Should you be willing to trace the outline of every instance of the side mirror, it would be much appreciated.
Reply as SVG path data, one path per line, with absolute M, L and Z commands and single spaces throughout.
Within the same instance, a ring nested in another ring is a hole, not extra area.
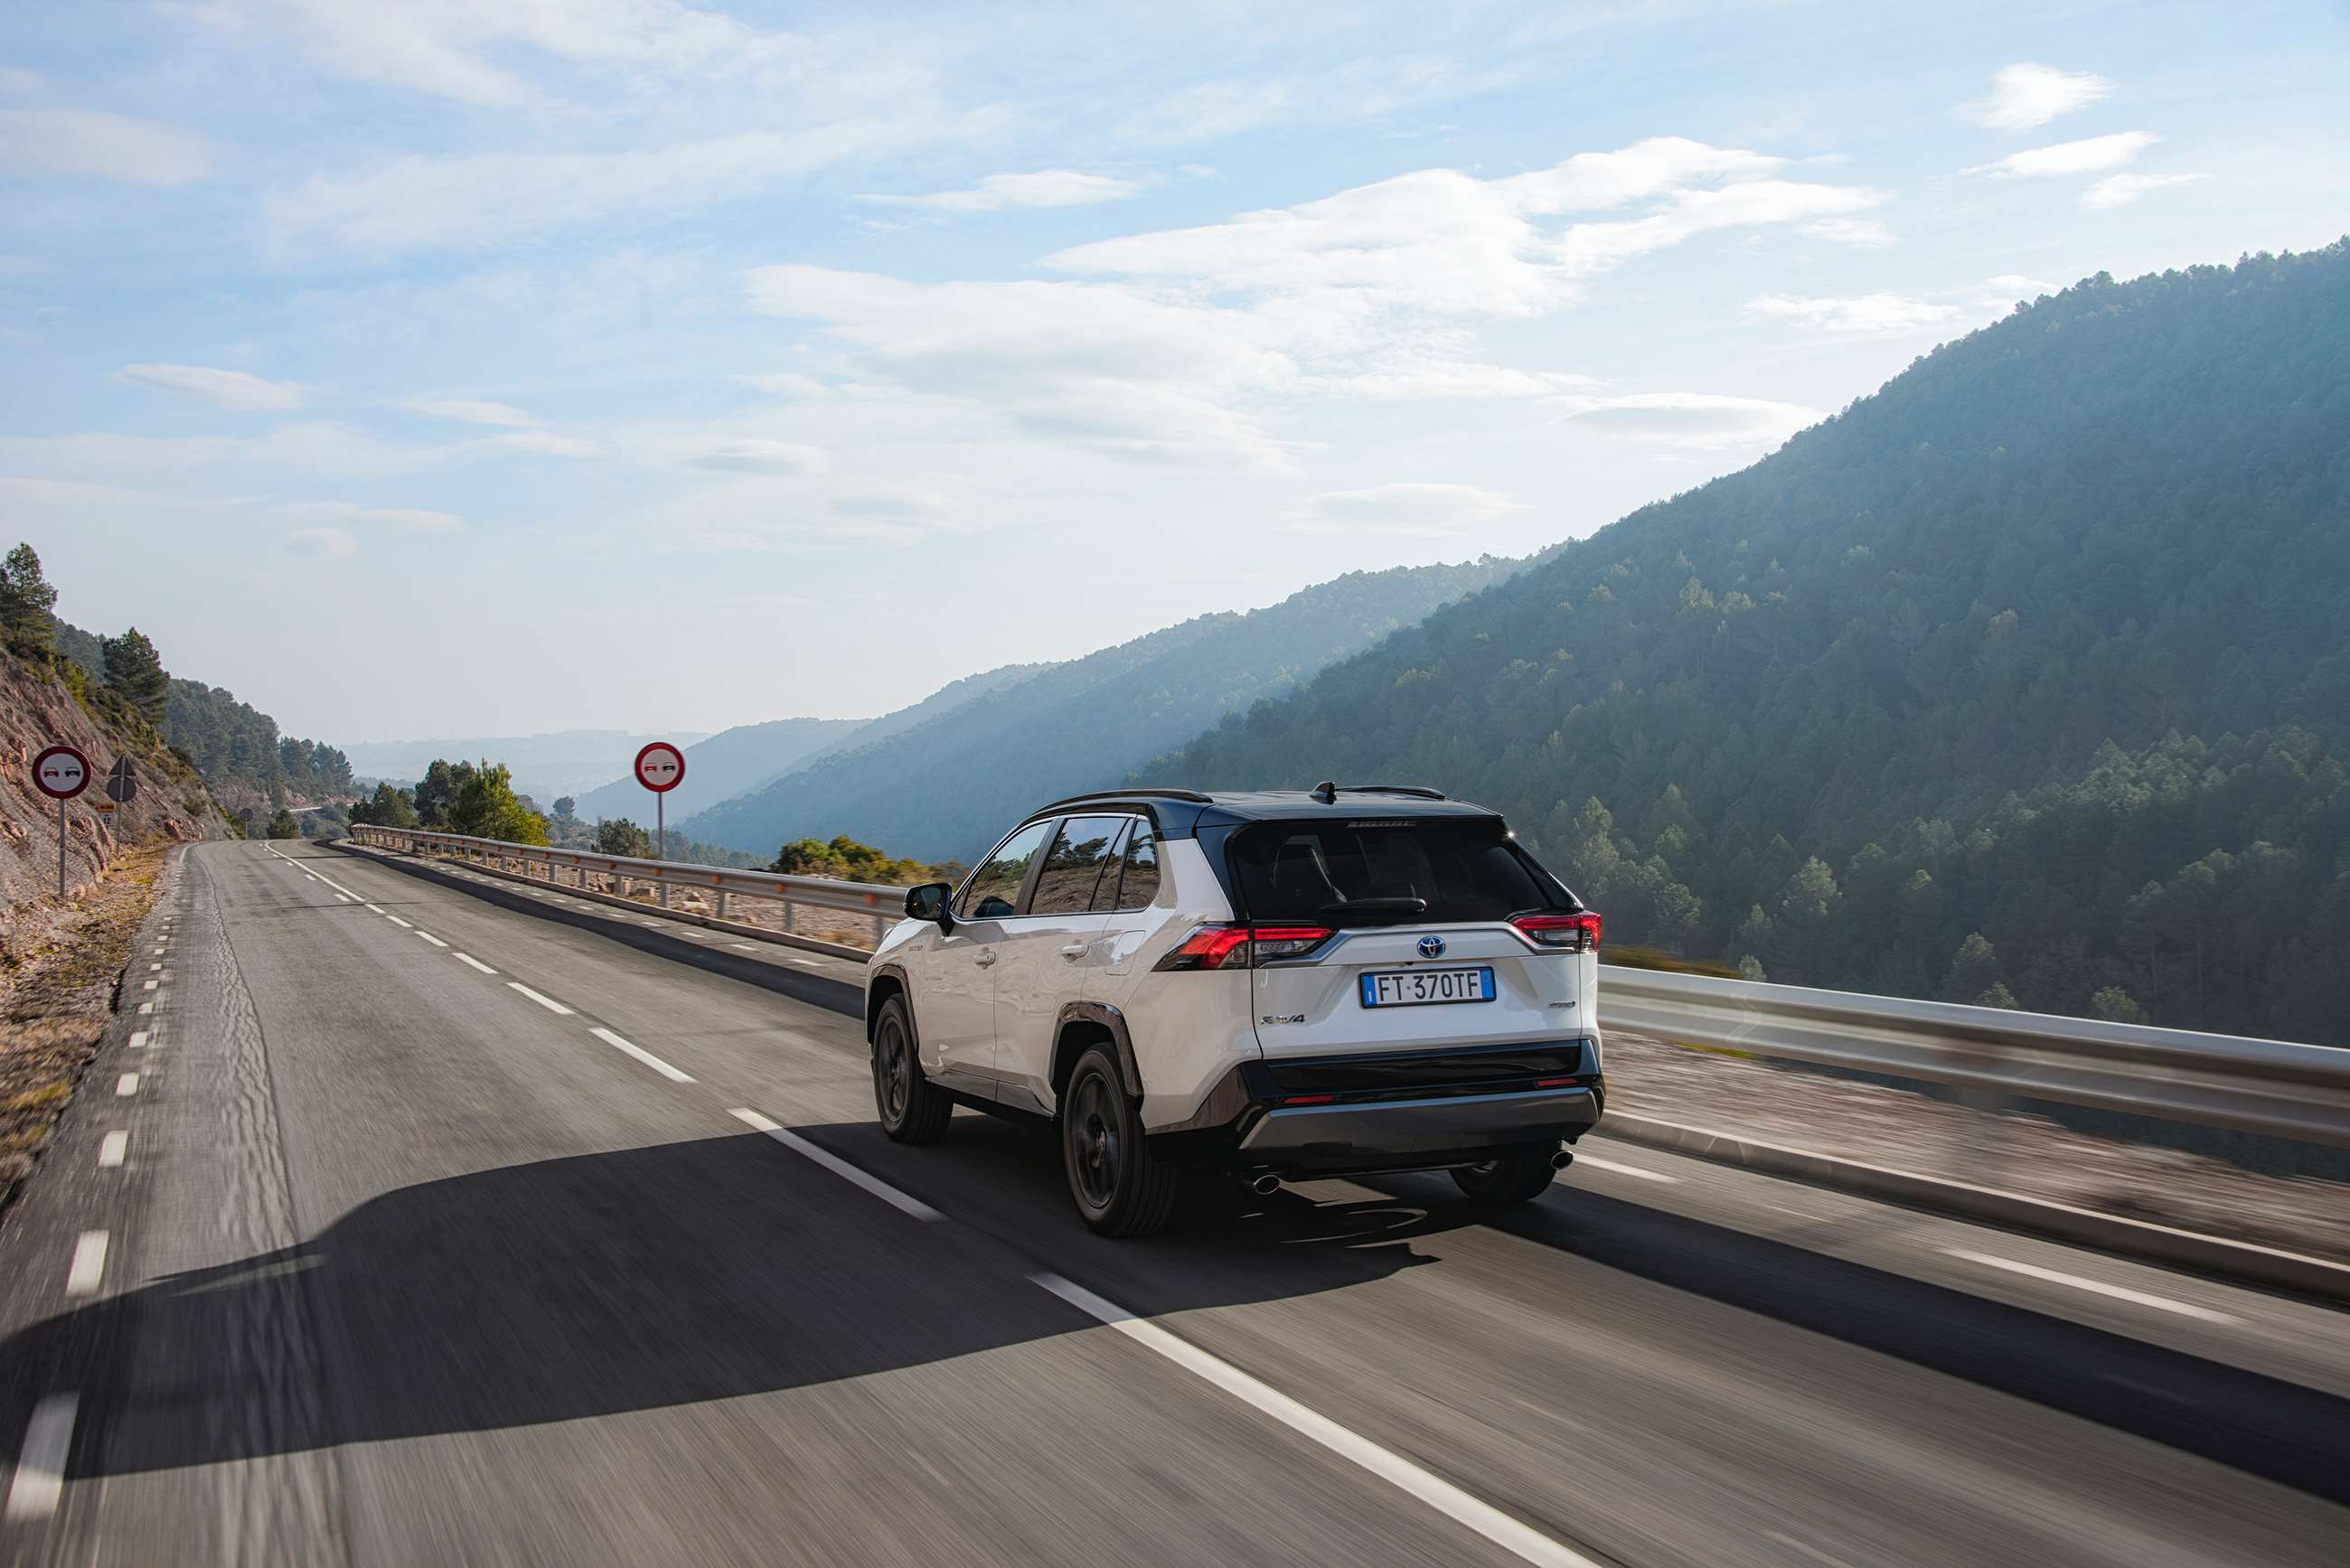
M 942 881 L 916 887 L 908 891 L 905 900 L 905 913 L 909 918 L 938 923 L 943 929 L 951 929 L 952 918 L 949 907 L 951 892 L 951 886 Z

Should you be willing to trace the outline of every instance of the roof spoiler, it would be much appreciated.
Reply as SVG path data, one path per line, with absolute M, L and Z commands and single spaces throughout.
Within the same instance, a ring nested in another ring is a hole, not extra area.
M 1379 794 L 1437 801 L 1443 801 L 1450 798 L 1440 792 L 1425 786 L 1378 784 L 1341 786 L 1326 780 L 1308 792 L 1312 797 L 1325 804 L 1334 804 L 1336 796 L 1342 790 L 1346 793 Z

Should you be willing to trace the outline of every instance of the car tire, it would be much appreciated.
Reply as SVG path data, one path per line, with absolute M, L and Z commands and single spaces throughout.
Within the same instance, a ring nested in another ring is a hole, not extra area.
M 1145 1237 L 1164 1229 L 1172 1215 L 1180 1172 L 1155 1157 L 1144 1135 L 1139 1107 L 1127 1092 L 1115 1058 L 1104 1048 L 1095 1047 L 1080 1059 L 1061 1098 L 1059 1124 L 1066 1171 L 1072 1198 L 1086 1225 L 1098 1234 L 1118 1238 Z
M 920 1066 L 910 1009 L 902 996 L 892 995 L 884 1001 L 875 1021 L 872 1064 L 877 1109 L 881 1127 L 894 1142 L 914 1145 L 934 1143 L 944 1134 L 953 1107 L 948 1095 L 930 1084 Z
M 1464 1195 L 1476 1202 L 1496 1205 L 1523 1204 L 1538 1198 L 1550 1188 L 1556 1174 L 1551 1163 L 1556 1150 L 1555 1145 L 1534 1145 L 1503 1151 L 1495 1159 L 1478 1165 L 1453 1168 L 1451 1176 Z

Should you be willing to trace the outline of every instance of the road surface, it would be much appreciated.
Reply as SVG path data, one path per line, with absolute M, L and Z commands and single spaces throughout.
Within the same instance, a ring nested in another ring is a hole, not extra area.
M 181 857 L 126 983 L 126 1008 L 37 1174 L 0 1229 L 0 1563 L 807 1563 L 1726 1564 L 2341 1564 L 2350 1558 L 2350 1326 L 2337 1311 L 1596 1138 L 1544 1201 L 1496 1224 L 1466 1209 L 1442 1177 L 1315 1184 L 1259 1199 L 1234 1185 L 1194 1183 L 1174 1232 L 1143 1243 L 1097 1241 L 1071 1215 L 1049 1135 L 963 1114 L 940 1147 L 900 1149 L 874 1131 L 852 966 L 473 876 L 302 844 L 220 843 Z

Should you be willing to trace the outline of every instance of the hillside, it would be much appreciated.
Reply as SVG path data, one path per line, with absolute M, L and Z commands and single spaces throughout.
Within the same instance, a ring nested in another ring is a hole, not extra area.
M 1506 809 L 1523 836 L 1608 918 L 1610 937 L 1742 962 L 1769 978 L 2350 1044 L 2350 980 L 2334 957 L 2350 939 L 2350 245 L 2116 282 L 2102 274 L 1926 356 L 1886 386 L 1747 470 L 1633 514 L 1516 577 L 1214 729 L 1150 770 L 1170 783 L 1234 786 L 1354 779 L 1422 782 Z
M 694 837 L 767 854 L 787 840 L 844 835 L 926 861 L 969 860 L 1021 815 L 1055 796 L 1118 784 L 1130 769 L 1225 712 L 1288 690 L 1333 659 L 1355 652 L 1447 602 L 1501 579 L 1518 564 L 1490 557 L 1474 563 L 1347 575 L 1256 612 L 1205 616 L 1036 673 L 879 742 L 859 744 L 682 823 Z

